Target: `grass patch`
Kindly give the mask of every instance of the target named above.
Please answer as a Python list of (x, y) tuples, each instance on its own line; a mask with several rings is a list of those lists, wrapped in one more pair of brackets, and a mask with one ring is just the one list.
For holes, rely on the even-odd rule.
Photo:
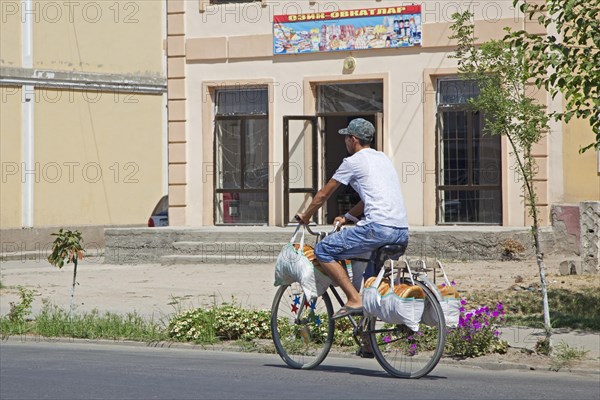
[(90, 339), (130, 340), (145, 341), (161, 341), (169, 339), (167, 333), (161, 324), (152, 320), (148, 321), (136, 313), (129, 313), (123, 316), (107, 312), (103, 314), (96, 310), (82, 314), (75, 314), (69, 317), (68, 312), (44, 301), (44, 307), (38, 316), (30, 320), (17, 320), (6, 317), (0, 319), (0, 334), (4, 336), (32, 334), (48, 337), (62, 337)]
[[(548, 294), (551, 322), (553, 328), (565, 328), (600, 331), (600, 315), (597, 311), (600, 307), (600, 292), (591, 288), (578, 291), (574, 291), (563, 289), (555, 289), (549, 288)], [(471, 302), (484, 304), (496, 301), (502, 301), (506, 309), (506, 324), (518, 325), (538, 328), (543, 326), (542, 296), (541, 291), (510, 292), (501, 292), (477, 291), (469, 294)]]

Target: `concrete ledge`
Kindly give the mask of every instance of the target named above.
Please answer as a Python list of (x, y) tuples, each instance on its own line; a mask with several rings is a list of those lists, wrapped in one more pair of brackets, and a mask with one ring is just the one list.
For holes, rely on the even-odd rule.
[[(199, 263), (209, 262), (238, 263), (265, 262), (274, 262), (280, 249), (291, 237), (294, 227), (214, 227), (192, 228), (171, 227), (159, 228), (105, 229), (105, 264), (176, 263), (190, 263), (197, 259)], [(411, 258), (436, 257), (445, 260), (500, 260), (502, 256), (502, 243), (508, 239), (516, 240), (526, 248), (522, 255), (526, 258), (533, 258), (531, 234), (529, 228), (479, 227), (447, 227), (421, 227), (411, 228), (409, 246), (406, 254)], [(542, 231), (542, 249), (546, 255), (559, 254), (554, 250), (561, 248), (555, 244), (563, 239), (555, 237), (554, 232), (549, 228)], [(330, 231), (329, 225), (312, 229)], [(315, 243), (311, 237), (308, 243)]]
[(92, 248), (104, 248), (104, 231), (106, 226), (98, 225), (100, 226), (73, 226), (51, 227), (22, 228), (6, 229), (0, 230), (0, 251), (1, 255), (17, 254), (42, 251), (50, 248), (55, 239), (52, 233), (56, 233), (59, 229), (70, 230), (78, 230), (82, 235), (84, 246)]

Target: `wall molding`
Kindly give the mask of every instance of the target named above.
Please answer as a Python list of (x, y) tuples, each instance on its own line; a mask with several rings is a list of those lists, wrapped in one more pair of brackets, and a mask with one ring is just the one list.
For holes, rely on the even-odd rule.
[(17, 86), (30, 85), (39, 88), (49, 88), (78, 90), (113, 91), (125, 93), (142, 93), (162, 95), (167, 91), (167, 78), (155, 76), (145, 76), (125, 74), (97, 73), (85, 72), (49, 70), (30, 68), (0, 67), (0, 85), (9, 86)]

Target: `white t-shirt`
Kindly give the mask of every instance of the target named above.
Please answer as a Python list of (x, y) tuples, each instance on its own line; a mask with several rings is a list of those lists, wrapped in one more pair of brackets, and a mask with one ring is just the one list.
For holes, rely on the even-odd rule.
[(402, 194), (397, 173), (390, 159), (382, 152), (367, 148), (359, 151), (353, 155), (344, 159), (342, 163), (332, 178), (338, 182), (350, 186), (357, 191), (365, 206), (364, 210), (365, 218), (357, 223), (361, 225), (373, 222), (386, 226), (401, 227), (408, 227), (408, 222)]

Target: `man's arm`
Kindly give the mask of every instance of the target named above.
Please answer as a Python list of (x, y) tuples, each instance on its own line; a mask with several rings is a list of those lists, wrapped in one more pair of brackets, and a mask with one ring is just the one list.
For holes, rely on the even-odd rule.
[(331, 196), (337, 189), (341, 184), (334, 179), (330, 179), (324, 187), (320, 190), (316, 194), (311, 203), (303, 213), (297, 213), (301, 220), (304, 224), (308, 224), (310, 220), (313, 215)]
[(342, 216), (339, 216), (334, 219), (334, 224), (344, 225), (348, 223), (349, 221), (354, 222), (358, 222), (359, 219), (358, 216), (362, 215), (364, 211), (364, 204), (362, 200), (352, 207), (352, 208), (349, 212)]
[(353, 216), (357, 218), (363, 214), (364, 210), (364, 203), (361, 199), (357, 204), (350, 209), (348, 213)]

